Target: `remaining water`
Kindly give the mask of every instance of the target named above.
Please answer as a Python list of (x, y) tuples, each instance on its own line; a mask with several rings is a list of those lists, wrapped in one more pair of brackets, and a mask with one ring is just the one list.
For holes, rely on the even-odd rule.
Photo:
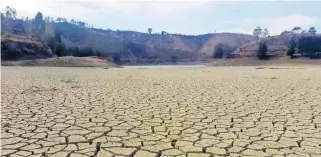
[(129, 65), (127, 66), (121, 66), (124, 68), (130, 68), (134, 69), (147, 68), (149, 69), (154, 68), (195, 68), (206, 67), (206, 65)]

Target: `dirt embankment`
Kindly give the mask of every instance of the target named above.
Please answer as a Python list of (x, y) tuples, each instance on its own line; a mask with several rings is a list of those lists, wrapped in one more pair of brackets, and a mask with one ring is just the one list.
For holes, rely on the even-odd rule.
[(35, 59), (53, 57), (54, 55), (49, 47), (36, 40), (33, 38), (25, 36), (13, 35), (1, 35), (1, 60), (8, 60), (29, 59)]
[(209, 63), (209, 65), (214, 66), (321, 66), (321, 61), (320, 59), (316, 59), (302, 58), (291, 59), (287, 57), (283, 57), (275, 58), (268, 60), (259, 60), (256, 58), (245, 57), (243, 58), (228, 59), (218, 60), (214, 60)]
[(1, 65), (6, 66), (43, 66), (62, 67), (101, 67), (110, 68), (121, 67), (119, 66), (106, 60), (98, 58), (99, 57), (75, 57), (68, 56), (64, 57), (51, 58), (43, 59), (30, 60), (12, 61), (2, 61)]

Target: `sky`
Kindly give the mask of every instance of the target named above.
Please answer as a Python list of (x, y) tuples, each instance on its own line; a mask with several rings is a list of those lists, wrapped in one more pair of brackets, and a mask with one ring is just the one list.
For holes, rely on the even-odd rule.
[(0, 11), (4, 12), (5, 6), (10, 6), (15, 8), (18, 13), (18, 17), (34, 17), (38, 11), (42, 12), (44, 16), (50, 16), (55, 18), (62, 17), (69, 19), (81, 20), (97, 28), (118, 30), (129, 30), (143, 32), (147, 32), (147, 28), (152, 28), (154, 32), (166, 31), (170, 33), (178, 33), (192, 35), (211, 33), (227, 32), (251, 34), (256, 27), (267, 28), (271, 35), (277, 35), (286, 30), (290, 30), (294, 27), (298, 26), (307, 31), (310, 27), (314, 27), (321, 32), (321, 1), (244, 1), (240, 0), (236, 1), (181, 0), (119, 0), (7, 0), (0, 3)]

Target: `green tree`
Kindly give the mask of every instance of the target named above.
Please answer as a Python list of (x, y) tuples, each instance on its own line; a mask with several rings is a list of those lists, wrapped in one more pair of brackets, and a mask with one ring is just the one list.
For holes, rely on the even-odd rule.
[(214, 47), (213, 58), (220, 59), (223, 57), (223, 47), (224, 45), (220, 43), (218, 44)]
[(267, 54), (268, 48), (265, 42), (261, 41), (259, 44), (259, 48), (257, 52), (257, 56), (260, 60), (267, 59), (268, 58)]
[(11, 34), (13, 29), (13, 24), (16, 19), (17, 13), (15, 9), (15, 8), (8, 6), (6, 6), (5, 9), (5, 14), (1, 13), (1, 34)]
[(255, 36), (261, 39), (261, 38), (265, 38), (269, 37), (269, 33), (267, 28), (262, 29), (261, 27), (258, 27), (254, 29), (253, 34)]
[(259, 38), (261, 38), (262, 32), (263, 34), (261, 27), (258, 26), (258, 27), (254, 29), (253, 34), (255, 36)]
[(54, 39), (55, 32), (54, 31), (52, 24), (50, 22), (46, 22), (45, 24), (45, 28), (44, 32), (43, 37), (44, 42), (48, 44), (52, 39)]
[(310, 27), (310, 29), (308, 31), (309, 34), (316, 35), (316, 31), (317, 32), (315, 28), (316, 27)]
[(280, 35), (290, 35), (291, 33), (291, 31), (288, 31), (287, 30), (283, 31)]
[(35, 17), (33, 23), (32, 31), (35, 37), (39, 40), (43, 41), (43, 35), (45, 31), (45, 23), (43, 19), (43, 16), (41, 12), (38, 12)]
[(288, 47), (287, 54), (286, 55), (291, 57), (292, 59), (295, 52), (296, 42), (292, 37), (290, 41), (287, 45)]
[(163, 35), (167, 35), (168, 33), (165, 31), (161, 31), (162, 36)]
[(66, 56), (67, 55), (66, 48), (64, 44), (65, 43), (57, 43), (56, 46), (55, 50), (55, 54), (58, 56)]
[(312, 58), (318, 57), (320, 56), (321, 48), (321, 37), (319, 36), (301, 36), (298, 41), (298, 48), (299, 54), (300, 52), (302, 56), (306, 55)]
[(5, 13), (6, 17), (10, 19), (15, 20), (17, 16), (17, 12), (16, 12), (15, 8), (8, 6), (6, 6), (5, 9)]
[(171, 57), (170, 55), (170, 60), (172, 63), (176, 63), (178, 61), (178, 57), (173, 55)]
[(294, 27), (291, 31), (292, 34), (301, 34), (301, 32), (304, 31), (300, 28), (302, 27)]
[(56, 31), (54, 37), (55, 41), (58, 41), (56, 42), (61, 43), (62, 42), (61, 39), (61, 32), (60, 31)]
[(152, 28), (148, 28), (148, 33), (151, 34), (152, 32)]
[(262, 37), (264, 38), (268, 38), (270, 35), (267, 28), (265, 28), (262, 33)]

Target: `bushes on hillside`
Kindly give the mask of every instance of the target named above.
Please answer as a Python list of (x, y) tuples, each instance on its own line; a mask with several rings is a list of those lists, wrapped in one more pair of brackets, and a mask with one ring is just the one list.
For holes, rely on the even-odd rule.
[(226, 44), (218, 43), (220, 44), (218, 44), (214, 47), (213, 58), (220, 59), (225, 58), (229, 58), (231, 53), (235, 50), (235, 48), (230, 46)]
[(311, 58), (318, 58), (320, 57), (321, 47), (321, 36), (303, 36), (299, 38), (298, 43), (298, 52), (301, 53), (302, 56), (307, 56)]

